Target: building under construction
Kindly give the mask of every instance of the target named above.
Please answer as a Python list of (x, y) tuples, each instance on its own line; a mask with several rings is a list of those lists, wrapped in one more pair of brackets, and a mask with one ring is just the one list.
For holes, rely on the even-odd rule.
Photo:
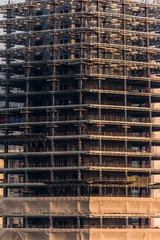
[(0, 53), (1, 62), (0, 69), (0, 218), (0, 240), (124, 240), (159, 240), (160, 229), (160, 8), (159, 4), (125, 0), (27, 0), (23, 3), (9, 3), (0, 7), (3, 17), (0, 21), (0, 27), (3, 31), (0, 37), (1, 48)]

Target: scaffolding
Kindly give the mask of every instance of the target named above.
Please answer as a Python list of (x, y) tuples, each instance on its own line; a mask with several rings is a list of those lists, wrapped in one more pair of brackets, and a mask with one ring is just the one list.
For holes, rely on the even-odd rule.
[[(0, 50), (0, 150), (0, 191), (2, 198), (0, 212), (0, 218), (2, 225), (0, 240), (13, 239), (13, 236), (23, 240), (46, 239), (62, 240), (64, 236), (70, 240), (89, 239), (100, 240), (106, 237), (118, 236), (117, 232), (122, 233), (122, 239), (128, 240), (133, 239), (135, 232), (140, 236), (150, 233), (155, 240), (157, 236), (154, 228), (159, 227), (160, 211), (159, 202), (153, 198), (159, 197), (160, 151), (160, 51), (159, 43), (160, 39), (160, 4), (125, 0), (25, 0), (25, 3), (9, 3), (0, 7), (0, 12), (4, 18), (0, 20), (0, 28), (4, 31), (0, 36), (0, 43), (4, 45)], [(111, 201), (117, 206), (119, 200), (124, 208), (119, 212), (116, 207), (112, 212)], [(90, 207), (93, 201), (99, 203), (95, 207), (95, 213)], [(144, 204), (145, 200), (147, 205), (146, 209), (142, 211), (140, 202)], [(135, 201), (138, 202), (132, 213), (129, 208), (133, 208)]]

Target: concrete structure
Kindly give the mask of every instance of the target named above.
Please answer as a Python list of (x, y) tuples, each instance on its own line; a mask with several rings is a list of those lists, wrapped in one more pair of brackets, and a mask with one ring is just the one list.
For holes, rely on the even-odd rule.
[(1, 224), (0, 239), (45, 240), (97, 240), (108, 239), (127, 240), (138, 239), (142, 240), (159, 239), (160, 233), (160, 193), (159, 189), (160, 175), (160, 52), (159, 44), (160, 36), (160, 6), (156, 4), (125, 0), (75, 0), (71, 1), (63, 0), (27, 0), (23, 4), (10, 4), (0, 7), (0, 12), (4, 13), (4, 19), (0, 21), (0, 26), (4, 32), (0, 37), (0, 41), (5, 47), (0, 50), (0, 55), (2, 62), (0, 69), (0, 171), (1, 184), (0, 215)]

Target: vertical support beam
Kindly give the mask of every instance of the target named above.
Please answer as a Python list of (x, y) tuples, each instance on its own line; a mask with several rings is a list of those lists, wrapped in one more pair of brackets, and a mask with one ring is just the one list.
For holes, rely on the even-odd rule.
[[(82, 90), (83, 86), (83, 82), (82, 77), (78, 78), (79, 96), (79, 101), (80, 109), (78, 115), (79, 113), (79, 120), (82, 120), (83, 116), (83, 110), (81, 109), (82, 107), (83, 99)], [(82, 176), (81, 177), (81, 172), (80, 168), (82, 165), (82, 158), (81, 154), (78, 154), (78, 180), (81, 180)], [(80, 32), (80, 58), (83, 58), (83, 49), (84, 33), (82, 32)], [(82, 151), (82, 143), (81, 138), (78, 138), (78, 151)], [(80, 68), (79, 70), (80, 72), (81, 77), (83, 72), (83, 64), (84, 63), (80, 62)], [(83, 125), (79, 124), (79, 135), (82, 135), (83, 133), (82, 126)], [(77, 189), (78, 193), (77, 191), (78, 196), (81, 196), (81, 186), (79, 185)], [(80, 26), (83, 26), (84, 24), (84, 20), (83, 16), (81, 17), (80, 18)], [(84, 8), (83, 2), (82, 0), (81, 3), (81, 9), (83, 12), (83, 6)], [(77, 223), (80, 225), (80, 222)]]
[(125, 220), (125, 227), (128, 228), (128, 217), (126, 217)]
[[(25, 121), (28, 122), (29, 120), (29, 108), (28, 110), (29, 104), (29, 97), (30, 85), (29, 81), (31, 69), (30, 67), (31, 55), (31, 43), (32, 39), (31, 38), (31, 34), (29, 34), (25, 44), (25, 46), (27, 49), (27, 54), (25, 58), (26, 64), (27, 62), (26, 68), (26, 72), (25, 91), (25, 107), (26, 107), (24, 115)], [(30, 7), (32, 3), (32, 0), (28, 0), (28, 11), (26, 12), (26, 16), (31, 18), (33, 14), (32, 10)], [(31, 33), (32, 29), (32, 23), (29, 21), (26, 27), (26, 31), (30, 33)], [(29, 144), (27, 141), (24, 145), (24, 151), (27, 153), (29, 150)], [(31, 130), (26, 124), (25, 127), (25, 134), (31, 134)], [(26, 170), (24, 173), (24, 180), (27, 184), (28, 182), (28, 173)], [(25, 156), (25, 163), (24, 163), (27, 168), (28, 165), (28, 158), (29, 157)], [(27, 188), (25, 185), (25, 192), (27, 192)]]
[(77, 228), (80, 229), (81, 227), (80, 221), (80, 217), (77, 217)]
[(52, 228), (53, 228), (53, 217), (50, 217), (49, 220), (49, 227)]
[(100, 227), (102, 230), (103, 226), (103, 217), (101, 215), (100, 220)]
[[(125, 114), (125, 122), (129, 121), (128, 120), (127, 111), (127, 68), (125, 65), (123, 68), (124, 84), (124, 98)], [(128, 131), (126, 123), (125, 125), (125, 144), (124, 148), (125, 152), (125, 167), (127, 168), (128, 166), (128, 158), (126, 153), (128, 152), (128, 146), (127, 139)], [(126, 11), (126, 6), (122, 1), (122, 11), (125, 17)], [(127, 40), (126, 35), (123, 35), (123, 44), (124, 46), (127, 45)], [(123, 50), (123, 60), (126, 61), (127, 59), (127, 57), (126, 50)], [(126, 21), (124, 16), (123, 21), (123, 29), (126, 30)], [(128, 195), (128, 187), (127, 184), (125, 189), (126, 191), (126, 198)], [(125, 172), (125, 176), (127, 179), (128, 174), (127, 170)]]
[[(53, 48), (52, 53), (53, 62), (53, 66), (51, 68), (51, 73), (53, 78), (51, 84), (51, 88), (52, 92), (51, 97), (51, 105), (52, 107), (55, 106), (55, 96), (56, 82), (57, 81), (56, 74), (56, 66), (55, 62), (56, 58), (56, 52), (55, 48)], [(51, 137), (52, 135), (51, 142), (51, 151), (54, 152), (55, 150), (55, 142), (53, 137), (55, 136), (55, 127), (53, 126), (51, 126)], [(51, 112), (51, 120), (54, 121), (55, 121), (55, 116), (57, 114), (57, 111), (55, 115), (55, 109), (54, 111), (54, 108)], [(50, 172), (50, 179), (52, 183), (54, 180), (54, 172), (52, 169)], [(53, 20), (53, 27), (55, 31), (57, 27), (57, 20), (55, 17)], [(56, 44), (57, 39), (57, 35), (55, 33), (53, 36), (53, 46), (57, 45)], [(53, 168), (55, 164), (54, 161), (54, 155), (51, 155), (51, 161), (50, 163), (52, 168)], [(56, 1), (53, 5), (53, 13), (56, 14), (57, 9), (56, 5)], [(50, 191), (50, 194), (52, 194), (52, 191)], [(51, 223), (52, 225), (54, 224), (52, 223)]]
[[(98, 72), (99, 76), (98, 81), (98, 90), (99, 88), (98, 97), (98, 102), (99, 106), (98, 111), (98, 119), (101, 120), (102, 118), (101, 103), (102, 105), (101, 98), (102, 100), (101, 91), (102, 87), (101, 84), (101, 80), (100, 76), (101, 70), (101, 66), (102, 65), (98, 64)], [(101, 123), (98, 128), (99, 128), (99, 134), (98, 132), (99, 138), (99, 166), (102, 167), (102, 153), (101, 155), (102, 149), (102, 141), (100, 136), (102, 135), (102, 128)], [(100, 44), (101, 42), (101, 35), (100, 31), (98, 31), (97, 36), (97, 56), (100, 60), (101, 56)], [(97, 27), (100, 28), (101, 24), (101, 20), (99, 14), (97, 16)], [(100, 10), (100, 3), (101, 2), (97, 1), (97, 12), (101, 11)], [(100, 167), (99, 176), (100, 182), (102, 179), (102, 170)], [(102, 186), (99, 186), (99, 195), (102, 196)]]
[[(151, 73), (150, 68), (147, 67), (147, 76), (149, 80), (148, 81), (148, 87), (150, 95), (149, 96), (149, 109), (150, 107), (149, 116), (149, 123), (152, 123), (152, 114), (151, 97)], [(145, 15), (147, 22), (146, 20), (145, 27), (147, 29), (145, 29), (147, 33), (151, 30), (149, 29), (148, 14), (149, 14), (148, 11), (149, 11), (148, 7), (145, 7)], [(152, 134), (152, 124), (150, 124), (149, 136), (150, 138), (149, 147), (149, 151), (151, 154), (152, 146), (152, 138), (151, 140)], [(146, 48), (149, 48), (150, 44), (150, 40), (147, 36), (146, 43)], [(150, 196), (151, 196), (151, 190), (149, 186), (151, 184), (149, 184), (147, 188), (148, 192), (147, 190), (147, 195)], [(146, 57), (148, 63), (150, 60), (150, 54), (147, 50)], [(150, 155), (149, 158), (149, 167), (151, 168), (152, 159)], [(149, 173), (149, 179), (151, 179), (151, 170)]]
[[(5, 108), (9, 108), (9, 89), (10, 71), (10, 67), (9, 69), (10, 61), (10, 54), (7, 54), (6, 57), (6, 66), (8, 66), (6, 70), (6, 84), (5, 88), (6, 92), (5, 99)], [(7, 20), (9, 20), (10, 21), (12, 17), (11, 6), (10, 7), (10, 3), (8, 0), (7, 15)], [(8, 22), (6, 32), (8, 35), (11, 34), (12, 30), (11, 31), (12, 23), (10, 22)], [(9, 50), (11, 48), (11, 44), (10, 39), (7, 39), (6, 44), (6, 50)], [(8, 196), (8, 190), (5, 186), (3, 189), (3, 196), (6, 197)], [(8, 158), (6, 157), (4, 157), (4, 168), (8, 168)], [(7, 153), (8, 153), (8, 142), (5, 142), (4, 147), (4, 152)], [(4, 173), (4, 182), (8, 182), (8, 174), (6, 173)], [(5, 130), (5, 136), (8, 136), (9, 132), (7, 127)], [(6, 114), (5, 117), (5, 123), (8, 123), (8, 114)]]

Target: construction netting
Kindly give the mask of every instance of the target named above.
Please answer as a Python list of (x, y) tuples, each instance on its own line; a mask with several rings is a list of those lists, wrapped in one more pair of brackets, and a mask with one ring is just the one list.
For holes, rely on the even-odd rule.
[(6, 230), (2, 230), (0, 233), (0, 240), (159, 240), (160, 233), (160, 229), (107, 229), (102, 229), (82, 230), (71, 230), (69, 231), (65, 230), (54, 232), (50, 232), (46, 233), (45, 231), (29, 232), (25, 230), (20, 229), (18, 230), (12, 231)]
[(6, 230), (4, 229), (0, 231), (0, 240), (50, 240), (49, 234), (42, 230), (37, 231), (39, 232), (33, 232), (35, 231), (28, 232), (24, 230), (20, 229), (10, 230), (6, 229)]
[(8, 214), (46, 214), (51, 213), (55, 214), (59, 213), (64, 215), (70, 213), (89, 213), (89, 198), (80, 199), (74, 198), (53, 198), (39, 199), (35, 198), (27, 199), (23, 198), (23, 199), (19, 198), (15, 199), (16, 198), (10, 199), (4, 199), (4, 198), (0, 200), (0, 212)]
[(48, 214), (59, 214), (63, 215), (68, 214), (110, 214), (114, 213), (118, 214), (145, 214), (160, 215), (160, 203), (159, 198), (143, 198), (139, 199), (131, 198), (123, 198), (89, 197), (91, 198), (85, 197), (79, 197), (81, 198), (74, 197), (69, 198), (64, 198), (58, 197), (60, 198), (49, 198), (43, 199), (32, 198), (28, 199), (24, 198), (24, 199), (19, 198), (15, 199), (0, 199), (0, 212), (7, 214), (39, 214), (43, 215)]
[(136, 214), (155, 214), (159, 215), (160, 211), (160, 203), (159, 198), (155, 199), (151, 198), (126, 198), (90, 198), (89, 205), (89, 209), (91, 213), (99, 213), (104, 214), (109, 213)]
[(91, 230), (89, 236), (89, 240), (159, 240), (160, 238), (160, 230), (146, 229), (141, 230), (137, 229), (119, 230), (121, 229), (111, 230), (108, 229), (104, 230), (100, 230), (96, 229), (98, 230)]
[[(0, 199), (0, 210), (2, 214), (16, 214), (24, 216), (24, 214), (33, 214), (33, 216), (37, 214), (45, 215), (49, 214), (62, 215), (75, 214), (79, 215), (84, 214), (98, 214), (102, 216), (106, 214), (119, 214), (136, 214), (137, 218), (139, 214), (143, 214), (150, 217), (150, 215), (155, 216), (157, 221), (160, 211), (160, 202), (159, 198), (140, 198), (128, 198), (94, 197), (56, 197), (54, 198), (20, 198)], [(51, 228), (39, 229), (25, 228), (27, 229), (19, 228), (11, 229), (0, 229), (0, 240), (69, 240), (136, 240), (152, 240), (150, 239), (159, 240), (160, 238), (160, 229), (115, 229), (101, 229), (97, 228), (91, 229), (57, 229)]]
[(25, 233), (24, 235), (23, 231), (15, 230), (17, 231), (10, 231), (4, 229), (0, 231), (0, 240), (23, 240), (27, 239), (25, 237)]

